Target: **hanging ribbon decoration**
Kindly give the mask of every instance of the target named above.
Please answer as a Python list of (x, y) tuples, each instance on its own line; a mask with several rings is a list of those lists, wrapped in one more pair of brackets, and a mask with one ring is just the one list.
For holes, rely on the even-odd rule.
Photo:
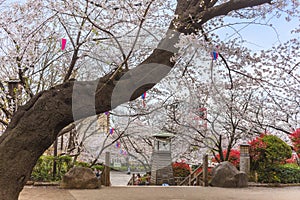
[(118, 140), (116, 143), (116, 147), (119, 148), (121, 147), (121, 144)]
[(211, 71), (211, 80), (213, 83), (213, 61), (217, 60), (218, 56), (218, 51), (216, 49), (218, 49), (218, 46), (215, 47), (217, 48), (213, 49), (213, 51), (211, 53), (211, 57), (212, 57), (210, 69)]
[(61, 49), (62, 51), (65, 50), (67, 40), (64, 38), (62, 38), (61, 41)]
[(218, 52), (215, 50), (211, 52), (211, 56), (213, 60), (217, 60), (218, 56)]
[(126, 150), (122, 149), (120, 150), (120, 154), (124, 155), (128, 155), (127, 154)]
[(110, 131), (109, 132), (111, 136), (114, 132), (114, 128), (110, 128)]
[(146, 105), (145, 100), (146, 96), (146, 92), (144, 92), (141, 97), (142, 99), (142, 103), (144, 108)]
[[(125, 155), (127, 155), (127, 151), (126, 150), (122, 148), (122, 149), (119, 150), (120, 154)], [(122, 142), (118, 141), (116, 143), (116, 148), (121, 148), (121, 143)]]

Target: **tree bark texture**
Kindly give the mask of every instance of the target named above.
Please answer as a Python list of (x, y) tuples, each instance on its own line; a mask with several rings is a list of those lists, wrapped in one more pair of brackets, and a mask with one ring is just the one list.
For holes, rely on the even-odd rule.
[[(175, 63), (171, 62), (171, 58), (176, 54), (178, 49), (173, 46), (178, 42), (180, 33), (188, 34), (197, 32), (197, 29), (204, 23), (216, 16), (225, 15), (230, 11), (246, 7), (259, 5), (266, 3), (270, 3), (270, 0), (232, 0), (227, 3), (213, 7), (218, 1), (178, 0), (177, 7), (175, 13), (178, 17), (172, 21), (164, 39), (162, 39), (158, 46), (148, 58), (135, 68), (126, 72), (120, 70), (113, 75), (109, 74), (103, 77), (98, 80), (85, 82), (70, 81), (57, 86), (37, 94), (25, 105), (19, 108), (13, 117), (5, 132), (0, 138), (0, 200), (17, 200), (19, 195), (28, 179), (37, 160), (53, 143), (62, 129), (74, 121), (83, 118), (110, 110), (121, 104), (135, 99), (141, 96), (141, 94), (151, 88), (169, 73)], [(199, 6), (205, 1), (207, 5), (205, 9)], [(190, 16), (197, 20), (192, 22)]]

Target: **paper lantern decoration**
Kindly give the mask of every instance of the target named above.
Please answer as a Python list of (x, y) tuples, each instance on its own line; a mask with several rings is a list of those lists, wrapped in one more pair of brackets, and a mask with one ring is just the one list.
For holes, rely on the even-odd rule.
[(67, 40), (64, 38), (62, 38), (61, 41), (61, 50), (65, 50)]
[(111, 135), (114, 133), (114, 128), (111, 128), (109, 132)]

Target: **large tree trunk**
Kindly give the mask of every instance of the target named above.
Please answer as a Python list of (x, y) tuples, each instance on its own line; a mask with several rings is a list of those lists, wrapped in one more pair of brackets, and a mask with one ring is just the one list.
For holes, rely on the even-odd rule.
[[(55, 140), (60, 130), (75, 120), (83, 118), (110, 110), (121, 104), (139, 97), (142, 93), (151, 88), (164, 77), (165, 77), (174, 65), (170, 60), (178, 50), (173, 46), (179, 40), (179, 33), (187, 33), (196, 32), (199, 27), (204, 23), (215, 16), (227, 14), (231, 10), (251, 6), (259, 5), (271, 1), (267, 0), (239, 0), (231, 1), (232, 9), (228, 8), (228, 4), (224, 4), (223, 10), (220, 6), (214, 7), (215, 3), (211, 3), (207, 6), (213, 8), (209, 9), (200, 8), (200, 0), (178, 0), (176, 13), (179, 17), (171, 23), (165, 38), (145, 61), (137, 67), (125, 73), (120, 71), (116, 76), (108, 75), (96, 81), (82, 82), (71, 81), (42, 92), (36, 95), (24, 106), (19, 108), (13, 117), (5, 132), (0, 138), (0, 200), (17, 200), (20, 193), (29, 177), (36, 162), (39, 157)], [(191, 23), (190, 16), (200, 16), (203, 20), (196, 20)], [(173, 22), (176, 22), (176, 32), (173, 23)], [(189, 29), (184, 28), (189, 24)]]
[[(69, 124), (76, 120), (104, 112), (110, 110), (118, 105), (139, 97), (143, 92), (152, 87), (169, 72), (175, 64), (169, 61), (173, 53), (166, 50), (156, 49), (151, 56), (136, 68), (126, 73), (123, 78), (119, 79), (113, 78), (110, 81), (111, 74), (95, 81), (85, 82), (77, 82), (71, 81), (55, 87), (47, 91), (42, 92), (37, 95), (15, 113), (10, 124), (0, 139), (0, 199), (6, 199), (13, 200), (17, 199), (20, 192), (28, 179), (37, 160), (50, 145), (55, 141), (60, 130)], [(152, 81), (139, 85), (138, 82), (143, 82), (145, 73), (151, 77), (155, 77)], [(178, 34), (175, 34), (176, 39), (173, 41), (178, 41)]]

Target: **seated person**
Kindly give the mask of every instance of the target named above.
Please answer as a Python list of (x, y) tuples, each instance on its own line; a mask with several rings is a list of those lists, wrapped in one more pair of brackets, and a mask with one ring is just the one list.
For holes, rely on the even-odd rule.
[(135, 181), (135, 185), (141, 185), (142, 181), (141, 179), (141, 175), (138, 173)]

